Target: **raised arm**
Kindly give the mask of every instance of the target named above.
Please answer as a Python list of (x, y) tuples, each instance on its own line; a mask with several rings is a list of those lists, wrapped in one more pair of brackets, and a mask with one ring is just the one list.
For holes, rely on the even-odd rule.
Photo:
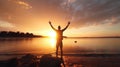
[(68, 28), (68, 27), (70, 24), (70, 22), (68, 22), (67, 26), (63, 29), (61, 30), (64, 31)]
[(56, 30), (52, 25), (50, 20), (49, 23), (52, 29), (55, 30)]

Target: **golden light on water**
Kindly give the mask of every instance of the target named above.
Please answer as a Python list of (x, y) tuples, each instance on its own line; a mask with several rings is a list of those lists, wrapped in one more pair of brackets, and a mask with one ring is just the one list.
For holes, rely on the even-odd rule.
[(55, 38), (50, 38), (51, 47), (54, 48), (55, 48), (56, 42)]
[(56, 44), (56, 33), (53, 31), (49, 32), (48, 34), (50, 38), (50, 42), (52, 47), (54, 48)]

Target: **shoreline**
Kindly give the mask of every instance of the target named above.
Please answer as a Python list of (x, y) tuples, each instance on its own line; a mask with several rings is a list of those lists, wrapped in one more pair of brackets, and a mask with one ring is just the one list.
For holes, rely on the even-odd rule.
[[(84, 57), (89, 58), (93, 57), (100, 58), (101, 56), (101, 58), (114, 57), (120, 57), (120, 54), (63, 54), (64, 57)], [(16, 58), (14, 57), (19, 58), (25, 55), (30, 54), (37, 56), (39, 58), (44, 55), (47, 55), (45, 54), (35, 54), (29, 53), (26, 53), (22, 54), (0, 54), (0, 61), (9, 60), (7, 59)], [(54, 56), (56, 55), (52, 54), (50, 54)]]
[[(94, 56), (96, 57), (99, 56), (97, 57), (102, 56), (120, 56), (120, 54), (101, 54), (103, 53), (99, 54), (92, 53), (88, 54), (83, 54), (71, 53), (66, 53), (62, 55), (67, 56), (87, 56), (87, 57), (91, 56), (95, 57)], [(19, 55), (24, 55), (28, 54), (39, 55), (44, 55), (46, 54), (33, 53), (20, 53), (18, 54), (0, 54), (0, 56), (6, 56)], [(49, 54), (54, 54), (52, 53), (46, 53)]]

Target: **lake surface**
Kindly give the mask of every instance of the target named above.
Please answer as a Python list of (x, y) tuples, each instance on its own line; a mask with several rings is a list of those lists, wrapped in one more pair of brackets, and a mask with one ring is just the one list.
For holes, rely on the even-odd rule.
[[(25, 54), (27, 53), (40, 54), (55, 53), (55, 40), (52, 38), (3, 38), (5, 39), (1, 38), (0, 39), (0, 59), (3, 59), (9, 56), (10, 58), (10, 56), (14, 56), (14, 54)], [(119, 54), (120, 52), (120, 48), (119, 50), (120, 44), (120, 38), (64, 38), (63, 42), (64, 44), (63, 43), (64, 47), (64, 53), (80, 54), (92, 54), (90, 53), (95, 54), (93, 53), (98, 54)]]

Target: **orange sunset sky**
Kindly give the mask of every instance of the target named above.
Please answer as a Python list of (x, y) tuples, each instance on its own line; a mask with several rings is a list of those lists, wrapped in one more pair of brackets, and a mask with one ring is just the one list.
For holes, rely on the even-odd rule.
[(48, 35), (52, 34), (53, 30), (51, 28), (48, 23), (50, 21), (52, 22), (53, 26), (57, 28), (58, 24), (59, 26), (60, 24), (63, 29), (67, 24), (68, 21), (72, 22), (71, 23), (69, 27), (64, 33), (65, 36), (77, 36), (81, 37), (86, 36), (120, 36), (120, 8), (119, 10), (120, 5), (120, 1), (118, 0), (0, 0), (0, 31), (13, 31), (30, 32), (39, 35)]

